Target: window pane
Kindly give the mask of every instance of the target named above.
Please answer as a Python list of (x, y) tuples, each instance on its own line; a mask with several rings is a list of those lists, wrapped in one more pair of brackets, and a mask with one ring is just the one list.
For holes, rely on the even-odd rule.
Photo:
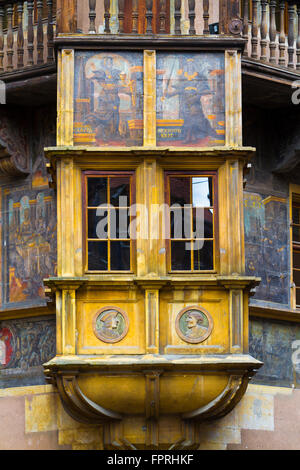
[(190, 178), (188, 177), (171, 177), (170, 180), (170, 202), (171, 206), (174, 204), (178, 204), (182, 206), (186, 204), (191, 204), (190, 185)]
[(293, 227), (293, 241), (296, 242), (300, 242), (300, 227)]
[(293, 254), (293, 267), (295, 268), (300, 269), (300, 251), (294, 251)]
[(213, 241), (196, 241), (194, 244), (194, 271), (214, 270), (213, 251)]
[(292, 210), (293, 223), (296, 224), (300, 224), (300, 208), (299, 208), (295, 206), (294, 206)]
[(193, 207), (212, 207), (213, 205), (212, 178), (204, 177), (196, 177), (192, 179), (193, 197)]
[(193, 231), (195, 235), (195, 238), (214, 238), (213, 228), (213, 219), (214, 213), (213, 209), (209, 209), (199, 208), (195, 209), (194, 207), (193, 212)]
[(297, 307), (300, 307), (300, 288), (296, 289), (296, 303)]
[(190, 271), (191, 269), (191, 251), (186, 250), (188, 243), (184, 242), (172, 242), (171, 245), (171, 258), (172, 270), (175, 271), (186, 271), (184, 270)]
[(171, 211), (170, 215), (171, 219), (171, 238), (174, 239), (191, 238), (191, 209), (175, 209)]
[(108, 271), (108, 242), (88, 242), (88, 271)]
[(297, 287), (300, 287), (300, 270), (298, 271), (299, 270), (294, 270), (293, 273), (293, 280)]
[(110, 209), (110, 239), (128, 239), (129, 237), (128, 232), (129, 234), (130, 220), (129, 213), (129, 209)]
[(120, 241), (122, 242), (111, 242), (111, 270), (114, 271), (130, 271), (130, 242), (126, 242)]
[(91, 239), (107, 239), (108, 237), (107, 233), (108, 231), (108, 211), (103, 211), (103, 215), (99, 216), (95, 215), (97, 214), (97, 209), (93, 210), (89, 209), (88, 212), (88, 238)]
[(91, 207), (98, 207), (98, 206), (103, 204), (107, 204), (107, 183), (108, 179), (103, 177), (98, 177), (100, 178), (89, 178), (88, 181), (88, 206)]
[(114, 177), (110, 179), (110, 204), (116, 207), (130, 207), (130, 177)]

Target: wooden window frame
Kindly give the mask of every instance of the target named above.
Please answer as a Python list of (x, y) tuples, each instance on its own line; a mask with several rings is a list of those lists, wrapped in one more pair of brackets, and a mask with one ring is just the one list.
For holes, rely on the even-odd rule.
[[(103, 271), (99, 270), (88, 270), (88, 244), (89, 240), (88, 235), (88, 212), (89, 208), (88, 203), (88, 183), (87, 185), (88, 178), (107, 177), (105, 178), (114, 177), (130, 177), (130, 198), (129, 207), (136, 202), (136, 173), (134, 170), (122, 171), (92, 171), (88, 170), (82, 172), (83, 199), (82, 204), (83, 210), (82, 214), (83, 220), (82, 219), (83, 233), (83, 260), (84, 272), (91, 275), (102, 274), (100, 275), (121, 274), (126, 274), (124, 275), (133, 274), (136, 270), (136, 259), (135, 252), (136, 242), (135, 238), (129, 238), (127, 242), (130, 242), (130, 270), (112, 270), (108, 269)], [(107, 241), (109, 247), (111, 241), (122, 241), (122, 239), (111, 240), (108, 236)], [(108, 253), (108, 267), (110, 267), (109, 258), (109, 250)], [(132, 222), (132, 217), (130, 217), (130, 221)], [(114, 208), (118, 210), (118, 207)]]
[(291, 270), (291, 307), (295, 310), (300, 310), (300, 305), (297, 306), (296, 299), (296, 295), (297, 289), (300, 289), (300, 286), (297, 288), (294, 282), (294, 269), (293, 256), (295, 251), (300, 252), (300, 243), (294, 243), (293, 238), (293, 228), (295, 225), (293, 222), (293, 208), (295, 203), (300, 205), (300, 185), (295, 185), (291, 184), (290, 187), (290, 248)]
[[(219, 210), (218, 187), (218, 171), (207, 171), (199, 170), (187, 171), (174, 170), (170, 171), (165, 171), (165, 200), (170, 208), (170, 176), (183, 177), (211, 177), (213, 180), (213, 208), (214, 212), (213, 221), (213, 251), (214, 249), (213, 260), (214, 265), (212, 270), (172, 270), (171, 261), (172, 263), (171, 254), (171, 244), (172, 240), (170, 235), (170, 239), (166, 240), (167, 266), (168, 273), (173, 275), (180, 274), (198, 275), (209, 274), (214, 274), (218, 272), (220, 268), (219, 245)], [(167, 222), (169, 228), (170, 226), (170, 219), (168, 215), (168, 220)], [(203, 239), (207, 241), (212, 239)], [(190, 241), (190, 238), (185, 240)]]

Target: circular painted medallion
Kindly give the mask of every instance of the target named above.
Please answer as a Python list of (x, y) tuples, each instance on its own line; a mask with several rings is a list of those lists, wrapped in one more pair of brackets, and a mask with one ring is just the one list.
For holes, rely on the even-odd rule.
[(10, 329), (6, 327), (2, 327), (4, 328), (0, 328), (0, 370), (1, 368), (5, 368), (8, 366), (12, 359), (13, 355), (13, 335)]
[(93, 326), (94, 332), (98, 339), (104, 342), (109, 343), (115, 343), (119, 342), (127, 335), (129, 326), (129, 321), (126, 313), (120, 309), (115, 307), (106, 307), (98, 311), (94, 319)]
[(213, 327), (213, 319), (207, 311), (201, 307), (189, 307), (182, 310), (178, 315), (176, 319), (176, 329), (177, 333), (182, 340), (189, 343), (200, 343), (206, 340), (211, 334)]

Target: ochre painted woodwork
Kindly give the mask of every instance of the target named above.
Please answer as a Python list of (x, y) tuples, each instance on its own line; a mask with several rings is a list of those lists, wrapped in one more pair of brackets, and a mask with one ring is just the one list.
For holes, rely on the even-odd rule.
[[(243, 211), (243, 171), (255, 149), (242, 147), (241, 126), (240, 83), (233, 89), (233, 83), (240, 80), (240, 53), (239, 49), (225, 51), (226, 123), (225, 145), (206, 147), (156, 147), (156, 50), (144, 51), (144, 147), (103, 147), (73, 146), (73, 124), (72, 115), (74, 91), (74, 51), (59, 51), (60, 88), (65, 77), (68, 84), (59, 94), (58, 147), (48, 148), (46, 152), (56, 182), (58, 207), (58, 275), (44, 282), (56, 298), (57, 320), (57, 357), (44, 365), (47, 378), (56, 385), (65, 408), (74, 419), (92, 426), (103, 425), (104, 449), (199, 449), (200, 422), (219, 418), (230, 412), (245, 393), (249, 379), (262, 364), (248, 354), (248, 304), (252, 289), (260, 280), (245, 274)], [(84, 230), (84, 173), (88, 172), (135, 172), (135, 199), (147, 221), (150, 237), (145, 237), (143, 224), (136, 225), (136, 239), (133, 245), (133, 270), (129, 272), (90, 273), (86, 271), (86, 256)], [(165, 218), (160, 209), (166, 202), (165, 175), (176, 170), (189, 173), (215, 172), (218, 189), (218, 221), (215, 240), (216, 261), (214, 270), (205, 272), (172, 272), (169, 268), (167, 242), (164, 238)], [(167, 432), (170, 428), (174, 429), (171, 439)]]

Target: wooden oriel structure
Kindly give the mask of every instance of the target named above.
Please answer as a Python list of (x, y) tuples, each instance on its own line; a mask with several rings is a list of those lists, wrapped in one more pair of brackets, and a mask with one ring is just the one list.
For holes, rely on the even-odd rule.
[[(249, 381), (263, 366), (263, 357), (257, 357), (254, 345), (249, 352), (249, 316), (282, 320), (286, 313), (289, 322), (299, 323), (299, 180), (299, 154), (296, 112), (288, 141), (279, 140), (280, 108), (288, 115), (293, 106), (289, 103), (290, 86), (300, 79), (300, 2), (222, 0), (218, 1), (49, 0), (43, 1), (0, 1), (0, 79), (5, 83), (9, 122), (18, 122), (19, 138), (8, 132), (0, 134), (0, 173), (4, 179), (3, 198), (7, 214), (4, 231), (5, 247), (1, 304), (4, 321), (55, 314), (56, 348), (41, 361), (46, 379), (59, 395), (63, 408), (74, 421), (101, 430), (99, 447), (106, 450), (159, 449), (200, 449), (202, 424), (218, 420), (232, 412), (246, 393)], [(281, 155), (266, 177), (262, 169), (256, 170), (256, 146), (263, 169), (264, 139), (255, 132), (256, 121), (265, 131), (276, 121), (265, 147), (277, 144)], [(3, 365), (15, 364), (12, 349), (23, 343), (3, 325)], [(50, 138), (45, 121), (49, 104), (57, 114), (55, 135)], [(29, 110), (27, 124), (15, 119), (14, 108), (20, 105)], [(282, 181), (287, 181), (291, 226), (283, 226), (288, 219)], [(44, 148), (48, 178), (40, 159), (31, 157), (40, 145)], [(16, 195), (8, 186), (18, 177)], [(36, 144), (35, 129), (40, 128), (40, 142)], [(277, 212), (280, 228), (272, 229)], [(31, 193), (25, 194), (25, 178)], [(262, 255), (266, 266), (258, 266)], [(26, 151), (15, 148), (18, 141)], [(21, 132), (28, 125), (27, 138)], [(288, 250), (286, 239), (292, 237)]]

